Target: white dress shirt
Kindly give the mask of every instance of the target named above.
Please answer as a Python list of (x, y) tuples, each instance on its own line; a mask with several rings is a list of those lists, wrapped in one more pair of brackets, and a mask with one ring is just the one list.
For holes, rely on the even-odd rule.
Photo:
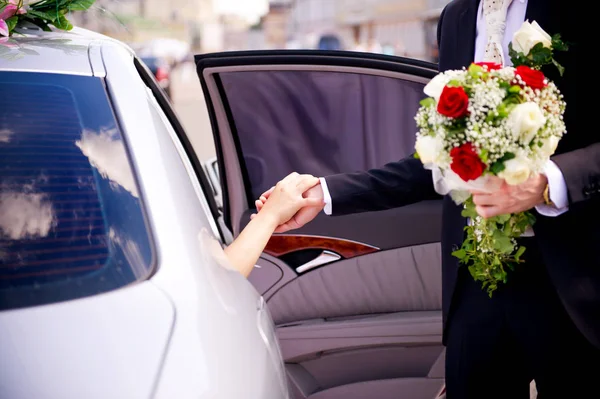
[[(544, 173), (548, 179), (550, 200), (551, 199), (555, 206), (540, 205), (536, 207), (537, 212), (545, 216), (558, 216), (568, 210), (568, 193), (566, 183), (561, 171), (554, 162), (548, 161), (544, 169)], [(512, 65), (508, 56), (508, 46), (512, 39), (513, 35), (521, 26), (525, 20), (527, 5), (527, 0), (513, 0), (508, 10), (507, 15), (504, 39), (502, 44), (504, 53), (506, 57), (506, 65)], [(483, 1), (481, 1), (479, 6), (476, 29), (475, 52), (475, 63), (482, 60), (487, 42), (486, 25), (483, 13)], [(326, 179), (322, 178), (320, 180), (324, 195), (324, 200), (325, 204), (324, 211), (327, 215), (332, 215), (332, 199), (329, 191), (327, 187)]]

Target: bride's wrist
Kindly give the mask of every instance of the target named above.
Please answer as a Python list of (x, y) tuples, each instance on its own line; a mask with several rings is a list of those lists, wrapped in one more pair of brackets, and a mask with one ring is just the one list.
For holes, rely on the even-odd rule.
[(262, 209), (256, 216), (253, 220), (274, 230), (279, 226), (279, 221), (277, 215), (272, 212), (271, 211)]

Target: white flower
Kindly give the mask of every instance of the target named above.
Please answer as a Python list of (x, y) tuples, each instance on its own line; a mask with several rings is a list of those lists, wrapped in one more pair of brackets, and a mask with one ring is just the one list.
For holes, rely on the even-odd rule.
[(525, 21), (517, 32), (514, 33), (512, 41), (512, 45), (514, 50), (522, 53), (527, 56), (532, 48), (538, 43), (542, 43), (544, 47), (551, 48), (552, 44), (552, 37), (542, 29), (536, 21), (531, 22)]
[(540, 151), (543, 156), (549, 157), (554, 154), (557, 148), (560, 138), (554, 135), (552, 135), (543, 141), (543, 144)]
[(504, 162), (505, 169), (497, 175), (499, 177), (505, 180), (507, 184), (513, 185), (517, 185), (523, 183), (530, 177), (531, 171), (528, 160), (525, 158), (517, 156), (517, 157), (510, 160)]
[(546, 119), (538, 105), (533, 102), (526, 102), (516, 106), (512, 111), (508, 117), (507, 123), (512, 132), (515, 139), (520, 139), (522, 143), (526, 145), (530, 143), (540, 128), (546, 123)]
[(440, 158), (443, 153), (444, 149), (444, 144), (441, 138), (428, 135), (424, 135), (418, 137), (416, 141), (415, 148), (418, 155), (423, 164), (435, 164)]
[(450, 81), (450, 77), (442, 73), (437, 75), (425, 86), (423, 90), (426, 95), (433, 98), (438, 101), (444, 88), (448, 83)]

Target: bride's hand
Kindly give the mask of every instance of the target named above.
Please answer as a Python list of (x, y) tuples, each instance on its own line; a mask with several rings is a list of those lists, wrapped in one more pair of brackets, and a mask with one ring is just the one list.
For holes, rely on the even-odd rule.
[(310, 175), (301, 175), (294, 172), (287, 176), (269, 191), (268, 198), (262, 197), (257, 202), (261, 201), (260, 212), (261, 216), (273, 218), (278, 226), (284, 224), (289, 220), (302, 208), (306, 207), (323, 206), (323, 198), (304, 198), (302, 193), (319, 184), (319, 179)]

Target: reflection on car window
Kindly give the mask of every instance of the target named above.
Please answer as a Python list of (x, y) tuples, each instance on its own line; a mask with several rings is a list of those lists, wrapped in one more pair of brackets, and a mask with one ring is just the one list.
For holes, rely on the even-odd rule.
[(351, 73), (316, 71), (255, 71), (251, 72), (227, 72), (220, 75), (235, 124), (254, 199), (286, 175), (294, 171), (321, 176), (338, 173), (365, 170), (398, 160), (413, 153), (416, 128), (414, 119), (420, 100), (424, 97), (422, 83), (386, 77)]
[(138, 190), (125, 146), (114, 117), (101, 79), (90, 77), (28, 73), (0, 73), (0, 113), (0, 309), (4, 309), (36, 305), (83, 297), (115, 289), (148, 277), (152, 270), (152, 251)]

